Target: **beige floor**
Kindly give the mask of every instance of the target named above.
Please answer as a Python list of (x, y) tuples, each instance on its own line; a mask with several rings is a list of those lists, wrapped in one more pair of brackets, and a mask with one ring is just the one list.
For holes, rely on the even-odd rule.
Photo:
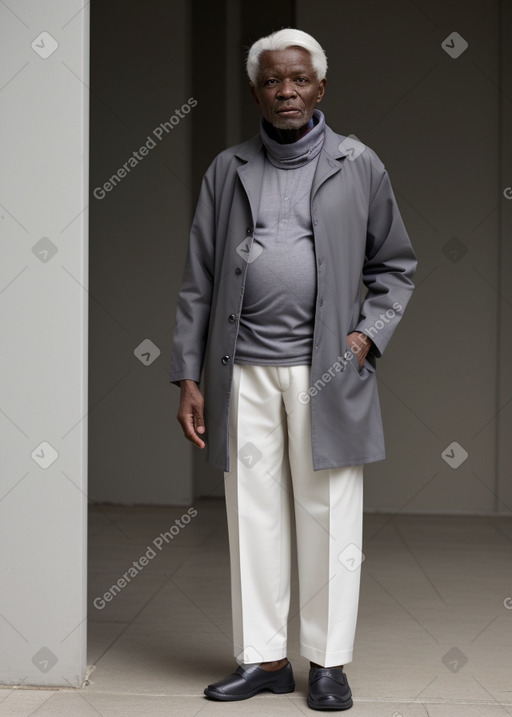
[[(274, 717), (315, 713), (305, 703), (308, 663), (298, 653), (296, 577), (289, 630), (289, 657), (295, 670), (296, 688), (294, 694), (278, 696), (266, 693), (247, 701), (228, 704), (209, 701), (201, 695), (205, 685), (226, 675), (236, 666), (232, 658), (227, 537), (224, 506), (221, 500), (207, 500), (196, 503), (197, 515), (158, 551), (152, 541), (185, 513), (185, 509), (94, 507), (90, 508), (89, 663), (92, 667), (88, 685), (80, 690), (0, 689), (0, 715), (23, 717), (155, 717), (268, 714)], [(356, 704), (347, 714), (368, 717), (489, 717), (512, 714), (512, 518), (485, 518), (367, 515), (365, 519), (364, 563), (355, 658), (346, 669)], [(102, 595), (150, 546), (156, 555), (102, 610), (94, 608), (93, 599)]]

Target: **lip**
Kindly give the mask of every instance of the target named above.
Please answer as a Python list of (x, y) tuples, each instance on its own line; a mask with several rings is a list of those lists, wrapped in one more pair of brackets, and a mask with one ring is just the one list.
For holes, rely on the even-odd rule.
[(301, 114), (299, 109), (294, 108), (284, 108), (286, 109), (278, 110), (276, 114), (293, 115)]

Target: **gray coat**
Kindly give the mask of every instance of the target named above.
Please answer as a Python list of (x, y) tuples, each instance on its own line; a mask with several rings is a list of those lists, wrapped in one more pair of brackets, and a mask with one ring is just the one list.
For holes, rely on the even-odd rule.
[[(411, 279), (418, 264), (392, 191), (388, 173), (377, 155), (369, 148), (326, 127), (324, 144), (319, 157), (310, 199), (317, 272), (317, 285), (310, 389), (299, 397), (311, 409), (313, 464), (315, 470), (373, 462), (386, 457), (376, 376), (376, 359), (381, 356), (404, 311), (414, 287)], [(264, 167), (264, 149), (259, 134), (243, 144), (225, 150), (216, 157), (205, 174), (191, 230), (188, 252), (178, 302), (169, 381), (176, 383), (183, 379), (203, 380), (207, 453), (208, 462), (220, 469), (229, 472), (228, 419), (233, 366), (246, 273), (252, 259), (250, 251), (256, 222)], [(357, 329), (373, 339), (373, 346), (362, 368), (347, 346), (346, 336)], [(361, 299), (361, 279), (367, 291)]]

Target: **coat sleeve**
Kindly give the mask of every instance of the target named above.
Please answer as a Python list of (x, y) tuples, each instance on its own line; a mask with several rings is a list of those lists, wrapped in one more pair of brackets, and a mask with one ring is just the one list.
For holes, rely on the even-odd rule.
[(355, 329), (368, 335), (373, 340), (372, 353), (377, 357), (381, 356), (399, 322), (415, 286), (411, 279), (417, 267), (417, 260), (395, 199), (388, 174), (381, 162), (377, 159), (380, 169), (375, 179), (376, 187), (371, 196), (368, 216), (365, 260), (362, 273), (362, 279), (367, 291), (361, 309), (359, 322)]
[(178, 385), (180, 380), (189, 379), (199, 383), (204, 360), (210, 314), (213, 287), (214, 263), (215, 218), (212, 165), (203, 178), (199, 197), (192, 224), (182, 281), (178, 297), (171, 359), (170, 382)]

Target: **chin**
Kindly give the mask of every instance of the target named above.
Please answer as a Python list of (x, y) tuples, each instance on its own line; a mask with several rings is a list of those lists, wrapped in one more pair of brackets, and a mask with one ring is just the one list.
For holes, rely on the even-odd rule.
[(307, 124), (308, 120), (304, 120), (303, 116), (295, 118), (283, 118), (278, 115), (273, 117), (272, 124), (275, 128), (283, 130), (296, 130), (302, 127)]

